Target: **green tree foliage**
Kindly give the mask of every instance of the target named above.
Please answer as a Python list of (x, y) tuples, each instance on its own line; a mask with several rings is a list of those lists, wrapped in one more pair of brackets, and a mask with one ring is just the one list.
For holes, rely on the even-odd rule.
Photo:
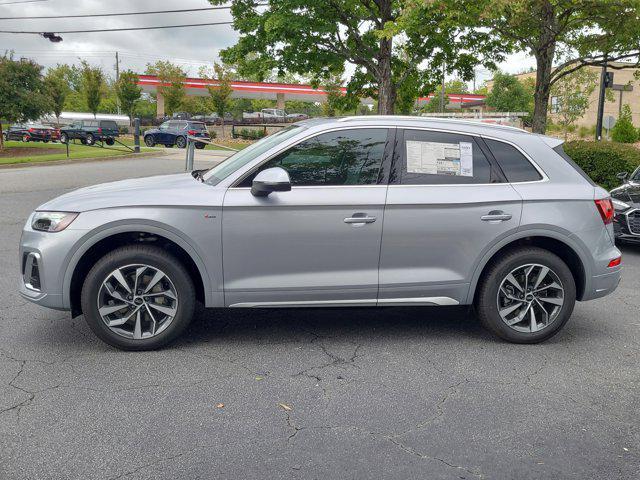
[(132, 70), (126, 70), (120, 74), (118, 79), (115, 84), (115, 92), (122, 110), (130, 117), (130, 121), (133, 120), (136, 104), (140, 98), (143, 90), (137, 84), (138, 77)]
[(163, 85), (158, 87), (158, 91), (164, 98), (165, 113), (170, 116), (180, 108), (186, 93), (182, 82), (186, 76), (186, 72), (180, 67), (168, 61), (159, 61), (154, 64), (147, 64), (146, 73), (150, 75), (154, 75), (158, 76)]
[(598, 76), (595, 72), (585, 69), (581, 69), (563, 77), (552, 86), (551, 95), (556, 98), (555, 113), (557, 117), (557, 123), (563, 129), (565, 141), (567, 138), (568, 132), (573, 126), (576, 121), (584, 115), (590, 104), (590, 96), (593, 92), (597, 84)]
[[(455, 94), (468, 93), (468, 86), (466, 82), (457, 78), (445, 82), (445, 87), (444, 106), (446, 111), (449, 104), (449, 94)], [(442, 88), (439, 84), (433, 92), (433, 97), (421, 108), (421, 112), (426, 113), (442, 113), (441, 102), (441, 94)]]
[[(410, 79), (413, 91), (424, 94), (432, 90), (441, 77), (443, 62), (449, 72), (456, 71), (464, 78), (472, 78), (474, 66), (483, 58), (489, 58), (488, 65), (503, 58), (499, 52), (502, 47), (483, 30), (466, 28), (462, 22), (467, 17), (451, 18), (446, 6), (457, 4), (455, 0), (432, 0), (426, 1), (404, 0), (331, 0), (312, 2), (301, 2), (297, 0), (270, 0), (258, 8), (254, 1), (232, 0), (231, 9), (234, 19), (234, 27), (241, 35), (236, 45), (221, 52), (224, 62), (236, 65), (241, 76), (264, 79), (272, 72), (306, 75), (319, 84), (327, 82), (333, 76), (343, 75), (347, 64), (355, 65), (355, 69), (346, 86), (350, 96), (361, 97), (377, 97), (378, 113), (393, 114), (399, 88)], [(228, 0), (209, 0), (213, 5), (227, 4)]]
[(67, 66), (59, 65), (48, 70), (44, 79), (46, 93), (49, 98), (52, 110), (59, 126), (59, 119), (65, 105), (67, 97), (71, 90), (70, 84), (67, 75)]
[[(10, 123), (37, 119), (43, 114), (51, 110), (51, 106), (46, 91), (42, 75), (42, 67), (31, 60), (22, 60), (16, 61), (10, 56), (0, 56), (0, 117)], [(2, 128), (0, 123), (0, 148), (4, 148), (2, 133)]]
[(529, 93), (523, 84), (514, 76), (509, 74), (496, 71), (493, 78), (493, 85), (486, 98), (486, 104), (500, 112), (521, 112), (528, 111), (532, 100)]
[(640, 14), (640, 2), (635, 0), (458, 0), (458, 12), (463, 11), (471, 23), (475, 20), (476, 26), (488, 28), (493, 35), (506, 46), (530, 53), (536, 60), (536, 77), (532, 126), (534, 132), (545, 133), (549, 100), (552, 86), (563, 77), (588, 65), (600, 66), (608, 60), (636, 59), (628, 67), (635, 67), (640, 49), (640, 31), (637, 20)]
[(105, 77), (100, 67), (93, 67), (83, 60), (82, 65), (82, 90), (86, 103), (87, 109), (95, 116), (99, 109), (104, 91), (105, 83)]
[(633, 125), (632, 120), (632, 113), (629, 104), (624, 104), (620, 117), (617, 121), (612, 130), (612, 140), (616, 142), (625, 143), (634, 143), (638, 141), (638, 132)]
[(227, 68), (215, 62), (213, 66), (213, 71), (215, 78), (216, 85), (207, 87), (210, 98), (210, 103), (214, 112), (216, 113), (221, 120), (222, 124), (222, 135), (224, 138), (224, 121), (225, 115), (231, 110), (231, 97), (233, 90), (231, 85), (232, 79), (232, 72)]

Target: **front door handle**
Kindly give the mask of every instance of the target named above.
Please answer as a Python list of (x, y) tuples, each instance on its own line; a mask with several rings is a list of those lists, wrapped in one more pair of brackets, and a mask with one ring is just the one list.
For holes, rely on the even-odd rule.
[(354, 213), (352, 217), (344, 218), (344, 223), (351, 224), (363, 224), (372, 223), (376, 221), (376, 217), (369, 216), (363, 213)]
[(507, 214), (502, 211), (498, 210), (494, 210), (496, 211), (491, 211), (486, 215), (482, 216), (481, 219), (483, 221), (497, 222), (510, 220), (513, 216), (511, 214)]

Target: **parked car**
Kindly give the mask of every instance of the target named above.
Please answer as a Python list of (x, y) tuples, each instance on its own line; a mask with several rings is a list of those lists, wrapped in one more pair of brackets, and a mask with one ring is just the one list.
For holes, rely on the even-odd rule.
[(260, 112), (243, 112), (243, 119), (250, 120), (259, 119), (266, 122), (285, 122), (287, 118), (287, 114), (283, 109), (271, 108), (262, 109)]
[(42, 127), (48, 131), (50, 136), (50, 140), (53, 142), (60, 141), (60, 129), (58, 128), (53, 127), (49, 126), (44, 126)]
[(615, 235), (617, 240), (625, 242), (640, 242), (640, 167), (639, 167), (629, 176), (628, 172), (623, 172), (617, 175), (624, 184), (610, 191), (615, 211), (614, 226)]
[(115, 143), (115, 138), (119, 136), (119, 130), (116, 122), (112, 120), (80, 120), (60, 129), (60, 140), (63, 144), (74, 139), (79, 139), (83, 144), (92, 145), (98, 142), (103, 142), (110, 146)]
[(49, 128), (39, 124), (16, 124), (9, 127), (5, 133), (5, 140), (13, 140), (27, 142), (42, 142), (46, 143), (52, 140)]
[[(188, 136), (201, 138), (206, 140), (210, 140), (210, 136), (205, 124), (201, 122), (181, 120), (172, 120), (162, 124), (156, 129), (149, 129), (144, 134), (144, 142), (148, 147), (152, 147), (158, 144), (164, 145), (166, 147), (171, 147), (175, 145), (179, 148), (185, 148), (187, 144)], [(194, 146), (199, 149), (205, 148), (206, 144), (199, 142)]]
[(621, 253), (613, 243), (613, 206), (608, 192), (592, 183), (574, 163), (566, 160), (560, 140), (512, 128), (470, 122), (410, 117), (367, 116), (303, 121), (262, 139), (209, 170), (115, 182), (79, 189), (38, 206), (25, 225), (20, 245), (22, 297), (44, 306), (83, 314), (91, 329), (105, 342), (126, 350), (156, 349), (176, 338), (192, 320), (196, 300), (208, 307), (328, 307), (473, 305), (482, 323), (495, 334), (511, 342), (536, 343), (552, 337), (567, 323), (576, 302), (600, 298), (616, 290), (621, 274)]

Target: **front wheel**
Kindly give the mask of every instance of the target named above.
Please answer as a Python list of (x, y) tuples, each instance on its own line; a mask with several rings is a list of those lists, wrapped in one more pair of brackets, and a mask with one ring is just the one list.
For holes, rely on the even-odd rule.
[(187, 142), (186, 138), (181, 136), (177, 138), (175, 143), (177, 147), (182, 149), (185, 148), (186, 148)]
[(96, 139), (95, 138), (93, 134), (89, 133), (86, 137), (86, 144), (90, 146), (95, 144)]
[(486, 328), (505, 340), (516, 343), (536, 343), (544, 341), (552, 337), (564, 326), (571, 316), (576, 298), (575, 280), (567, 265), (556, 255), (546, 250), (536, 247), (522, 247), (509, 252), (492, 264), (483, 276), (477, 296), (476, 308), (481, 321)]
[(134, 245), (120, 248), (109, 253), (100, 259), (91, 270), (84, 281), (81, 298), (83, 312), (88, 325), (99, 338), (110, 345), (125, 350), (148, 350), (162, 347), (177, 338), (192, 320), (195, 306), (194, 286), (190, 276), (180, 261), (161, 248), (147, 245)]
[(22, 141), (26, 143), (30, 141), (30, 137), (28, 135), (24, 135), (22, 139)]
[(148, 135), (144, 137), (144, 142), (147, 147), (153, 147), (155, 146), (155, 142), (153, 137), (152, 135)]
[(67, 144), (69, 140), (67, 135), (66, 133), (62, 133), (60, 136), (60, 142), (63, 144)]

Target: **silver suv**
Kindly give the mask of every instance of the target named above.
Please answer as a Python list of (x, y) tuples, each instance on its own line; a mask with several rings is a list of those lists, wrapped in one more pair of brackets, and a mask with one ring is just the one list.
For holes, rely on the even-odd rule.
[(468, 122), (410, 117), (367, 116), (299, 122), (246, 148), (210, 170), (116, 182), (80, 189), (43, 204), (28, 218), (21, 240), (21, 293), (26, 299), (47, 307), (83, 314), (91, 329), (104, 341), (121, 349), (140, 350), (160, 347), (178, 336), (192, 320), (196, 300), (211, 308), (473, 305), (482, 323), (497, 335), (512, 342), (533, 343), (548, 339), (560, 330), (571, 315), (576, 300), (590, 300), (612, 293), (621, 278), (621, 253), (614, 245), (612, 222), (614, 211), (608, 192), (592, 183), (562, 150), (562, 141), (512, 128)]

